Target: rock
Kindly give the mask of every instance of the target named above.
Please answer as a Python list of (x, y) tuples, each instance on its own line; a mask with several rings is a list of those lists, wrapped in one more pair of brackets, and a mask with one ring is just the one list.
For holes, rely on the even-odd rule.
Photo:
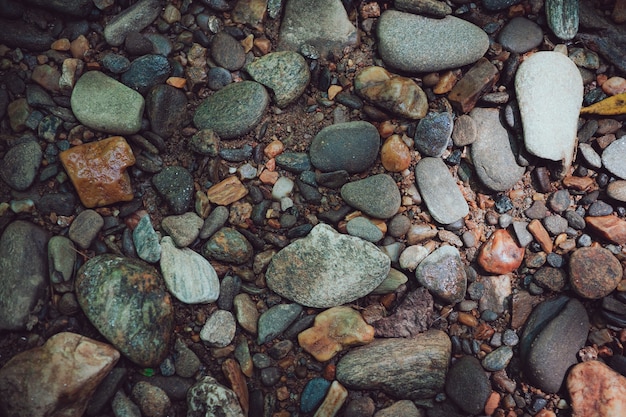
[(240, 69), (244, 66), (246, 59), (246, 55), (243, 46), (233, 37), (224, 31), (219, 31), (213, 38), (211, 45), (211, 55), (218, 67), (224, 68), (230, 71), (235, 71)]
[(207, 320), (200, 333), (200, 337), (208, 346), (221, 348), (229, 345), (233, 340), (236, 330), (236, 324), (235, 319), (230, 311), (220, 310), (216, 310)]
[[(34, 24), (27, 24), (22, 19), (16, 20), (10, 20), (2, 18), (0, 24), (3, 28), (0, 34), (0, 42), (12, 48), (24, 48), (33, 51), (45, 51), (49, 49), (54, 39), (48, 31), (42, 31), (39, 27)], [(10, 3), (3, 3), (4, 8)]]
[(306, 0), (292, 0), (286, 3), (279, 34), (278, 50), (289, 50), (300, 52), (308, 45), (314, 47), (321, 56), (325, 58), (332, 51), (342, 51), (344, 47), (352, 46), (358, 43), (357, 29), (352, 24), (341, 1), (337, 0), (323, 0), (313, 4)]
[(384, 219), (390, 218), (398, 212), (401, 204), (401, 196), (398, 188), (392, 177), (386, 174), (379, 174), (363, 179), (345, 184), (341, 189), (341, 196), (349, 205), (373, 217)]
[(509, 346), (501, 346), (486, 355), (483, 359), (481, 363), (484, 369), (491, 372), (500, 371), (504, 369), (509, 363), (513, 356), (513, 349)]
[(269, 95), (261, 84), (251, 81), (245, 81), (227, 85), (204, 100), (198, 107), (193, 118), (193, 122), (198, 129), (212, 129), (221, 139), (231, 139), (246, 134), (256, 126), (261, 120), (269, 103)]
[(530, 153), (539, 157), (555, 161), (563, 161), (563, 172), (567, 172), (572, 162), (576, 139), (578, 117), (582, 103), (583, 87), (581, 75), (575, 64), (566, 56), (558, 52), (548, 51), (542, 51), (534, 54), (522, 62), (516, 74), (515, 85), (522, 121), (525, 146)]
[(423, 14), (441, 18), (452, 13), (452, 8), (442, 1), (432, 0), (395, 0), (394, 5), (396, 9), (418, 15), (422, 15)]
[(187, 407), (188, 405), (187, 417), (209, 417), (219, 415), (225, 417), (245, 417), (236, 395), (233, 391), (219, 384), (213, 377), (205, 376), (191, 387), (187, 394)]
[(318, 169), (324, 172), (330, 172), (344, 170), (351, 174), (365, 171), (373, 164), (377, 156), (380, 143), (380, 137), (377, 129), (370, 123), (363, 121), (356, 121), (331, 125), (324, 128), (315, 136), (311, 144), (309, 152), (312, 164)]
[(334, 357), (337, 353), (348, 347), (368, 344), (374, 340), (374, 328), (366, 323), (363, 319), (360, 313), (348, 306), (341, 306), (331, 308), (317, 315), (315, 319), (314, 326), (302, 332), (298, 336), (298, 343), (303, 349), (315, 357), (318, 362), (324, 362), (329, 360)]
[(394, 134), (385, 140), (380, 152), (381, 163), (386, 170), (390, 172), (401, 172), (406, 169), (408, 169), (411, 163), (411, 152), (408, 146), (404, 142), (400, 136)]
[(39, 143), (35, 140), (28, 139), (8, 149), (4, 156), (0, 165), (0, 177), (5, 182), (13, 189), (19, 191), (23, 191), (27, 189), (32, 185), (36, 178), (42, 161), (43, 153)]
[(466, 113), (472, 110), (480, 98), (487, 93), (491, 92), (499, 76), (499, 71), (488, 59), (483, 57), (478, 60), (453, 87), (448, 94), (448, 99), (454, 108), (460, 113)]
[(310, 72), (307, 64), (305, 60), (300, 54), (290, 51), (269, 53), (246, 65), (244, 70), (256, 81), (262, 84), (273, 92), (273, 99), (278, 107), (283, 108), (295, 101), (302, 95), (308, 85), (310, 78)]
[(608, 216), (593, 217), (589, 216), (584, 218), (585, 222), (593, 232), (602, 238), (618, 245), (622, 245), (626, 244), (626, 221), (623, 220), (615, 216), (610, 215)]
[(397, 416), (410, 417), (419, 417), (423, 415), (421, 411), (415, 405), (412, 401), (408, 400), (400, 400), (395, 402), (390, 406), (380, 410), (373, 417), (393, 417)]
[(540, 45), (543, 40), (543, 31), (537, 23), (524, 17), (513, 17), (502, 29), (498, 35), (498, 42), (506, 49), (515, 53), (525, 53)]
[(100, 214), (93, 210), (87, 209), (78, 214), (70, 226), (68, 234), (69, 238), (78, 245), (82, 249), (88, 249), (104, 225), (104, 219)]
[(561, 388), (568, 369), (577, 362), (576, 354), (584, 345), (587, 338), (589, 327), (589, 319), (583, 305), (577, 300), (562, 296), (556, 299), (545, 301), (535, 308), (528, 319), (520, 341), (520, 355), (526, 371), (525, 375), (532, 384), (547, 393), (555, 393)]
[(167, 58), (161, 55), (151, 54), (139, 57), (132, 61), (129, 69), (121, 75), (121, 79), (122, 83), (142, 94), (146, 94), (151, 88), (166, 81), (171, 72), (171, 66)]
[(482, 278), (482, 283), (484, 287), (484, 291), (479, 301), (479, 308), (481, 312), (488, 310), (492, 311), (498, 314), (502, 314), (505, 310), (505, 303), (507, 299), (511, 294), (512, 290), (511, 285), (511, 279), (509, 275), (500, 275), (498, 276), (486, 276)]
[(202, 253), (206, 258), (229, 263), (239, 264), (243, 264), (249, 261), (253, 255), (253, 251), (252, 246), (248, 240), (239, 232), (233, 228), (223, 227), (211, 236), (202, 249)]
[(118, 46), (123, 43), (127, 35), (131, 32), (140, 32), (154, 21), (161, 11), (161, 3), (157, 0), (141, 0), (126, 9), (117, 15), (108, 23), (104, 29), (104, 35), (106, 42), (113, 46)]
[(432, 398), (443, 389), (451, 351), (451, 343), (449, 338), (444, 332), (437, 330), (430, 330), (410, 339), (399, 338), (377, 339), (368, 345), (353, 349), (341, 358), (337, 364), (336, 373), (337, 380), (348, 388), (362, 390), (380, 390), (399, 399), (417, 399)]
[(344, 387), (337, 381), (333, 381), (331, 384), (329, 389), (324, 400), (315, 415), (322, 416), (335, 416), (339, 411), (347, 398), (348, 394), (348, 390)]
[(309, 380), (302, 391), (300, 403), (300, 410), (304, 413), (308, 413), (314, 411), (322, 402), (332, 382), (320, 377), (316, 377)]
[(491, 392), (491, 385), (489, 379), (486, 375), (478, 359), (471, 356), (463, 356), (454, 363), (450, 368), (446, 377), (445, 390), (448, 396), (464, 411), (470, 414), (480, 414), (483, 410), (486, 402)]
[(422, 287), (408, 293), (392, 314), (376, 321), (373, 324), (376, 336), (385, 338), (402, 337), (408, 338), (414, 337), (428, 329), (433, 321), (434, 307), (433, 309), (434, 302), (433, 298), (426, 288)]
[[(475, 62), (485, 54), (489, 45), (488, 37), (482, 29), (464, 20), (451, 16), (447, 16), (442, 19), (435, 19), (392, 10), (387, 10), (382, 14), (377, 23), (377, 32), (379, 40), (379, 52), (384, 62), (396, 69), (409, 72), (430, 72), (453, 68), (461, 67)], [(420, 34), (417, 36), (406, 37), (410, 33)]]
[(575, 365), (568, 374), (566, 386), (571, 400), (572, 415), (584, 417), (588, 416), (607, 417), (621, 415), (626, 409), (626, 378), (613, 370), (599, 360), (592, 360)]
[(47, 250), (48, 256), (48, 269), (51, 282), (55, 285), (55, 289), (61, 293), (61, 288), (68, 290), (72, 289), (73, 281), (73, 274), (77, 256), (77, 252), (71, 240), (63, 236), (53, 236), (48, 242), (48, 246)]
[(606, 190), (607, 196), (615, 200), (622, 202), (626, 202), (626, 180), (617, 180), (608, 184)]
[[(256, 308), (256, 304), (250, 297), (248, 294), (242, 293), (234, 295), (233, 304), (233, 308), (239, 325), (245, 330), (255, 335), (258, 333), (258, 324), (259, 314)], [(222, 282), (224, 282), (229, 277), (227, 276)]]
[(161, 241), (161, 250), (160, 267), (167, 287), (170, 293), (180, 301), (187, 304), (212, 303), (218, 299), (220, 284), (216, 272), (209, 262), (199, 254), (192, 250), (187, 248), (180, 249), (175, 246), (173, 240), (167, 235)]
[(184, 378), (189, 378), (193, 377), (202, 365), (202, 363), (196, 354), (190, 349), (187, 346), (181, 339), (177, 339), (175, 343), (175, 352), (176, 350), (175, 362), (176, 374)]
[(453, 129), (453, 118), (451, 113), (445, 112), (439, 113), (431, 112), (418, 123), (414, 136), (416, 149), (424, 156), (436, 157), (440, 157), (448, 147)]
[(354, 87), (357, 94), (378, 107), (402, 117), (413, 119), (420, 119), (424, 117), (428, 110), (428, 101), (425, 93), (415, 82), (409, 78), (396, 75), (389, 72), (383, 68), (378, 66), (370, 66), (360, 71), (356, 76), (354, 80)]
[(277, 304), (266, 311), (259, 317), (258, 326), (258, 334), (257, 343), (260, 345), (272, 340), (278, 336), (284, 331), (293, 323), (303, 310), (301, 305), (297, 304)]
[(372, 294), (387, 294), (393, 292), (398, 289), (401, 285), (406, 283), (409, 279), (403, 273), (396, 269), (391, 268), (388, 275), (380, 285), (376, 289), (372, 291)]
[(452, 246), (441, 246), (422, 261), (418, 266), (415, 272), (416, 279), (419, 283), (448, 304), (455, 304), (463, 300), (467, 289), (467, 277), (464, 266), (457, 249)]
[(102, 335), (106, 338), (124, 355), (139, 366), (146, 367), (156, 367), (167, 357), (173, 324), (173, 309), (170, 297), (163, 287), (162, 278), (156, 270), (142, 261), (114, 255), (105, 254), (89, 259), (78, 271), (75, 282), (77, 300), (90, 321)]
[(168, 138), (178, 131), (189, 122), (187, 107), (187, 98), (183, 90), (164, 84), (160, 84), (151, 89), (146, 98), (146, 111), (150, 126), (151, 131), (164, 138)]
[(149, 215), (145, 214), (140, 219), (132, 234), (133, 241), (138, 257), (149, 263), (155, 263), (159, 261), (162, 249), (159, 242), (159, 236), (154, 229)]
[(571, 254), (569, 262), (569, 269), (570, 283), (573, 290), (579, 295), (584, 298), (591, 299), (600, 299), (610, 294), (618, 285), (622, 279), (622, 266), (616, 257), (607, 249), (599, 247), (586, 247), (580, 248)]
[(181, 214), (185, 213), (191, 204), (194, 190), (194, 182), (192, 176), (186, 169), (181, 166), (168, 166), (152, 177), (152, 182), (157, 191), (175, 214)]
[(514, 271), (520, 266), (524, 258), (525, 250), (523, 247), (519, 247), (508, 232), (504, 229), (497, 229), (482, 246), (479, 252), (477, 260), (479, 264), (485, 271), (496, 274), (506, 274)]
[(375, 225), (370, 221), (364, 217), (359, 217), (351, 219), (346, 225), (346, 230), (350, 235), (354, 236), (359, 237), (367, 241), (374, 243), (382, 239), (383, 235), (382, 231)]
[(221, 206), (217, 206), (209, 215), (205, 220), (199, 236), (200, 239), (206, 239), (213, 235), (215, 232), (223, 227), (228, 219), (229, 215), (229, 211), (227, 207)]
[(161, 226), (162, 230), (169, 235), (177, 247), (185, 247), (189, 246), (198, 238), (200, 231), (203, 227), (204, 221), (200, 216), (192, 212), (188, 212), (180, 215), (168, 216), (162, 219)]
[(132, 389), (131, 397), (141, 410), (143, 416), (150, 417), (164, 417), (168, 415), (169, 408), (171, 407), (171, 401), (164, 391), (160, 388), (145, 381), (138, 381)]
[(546, 17), (548, 25), (554, 34), (561, 40), (568, 41), (574, 38), (578, 31), (579, 20), (578, 5), (578, 1), (566, 0), (547, 0), (545, 5)]
[(626, 151), (626, 135), (617, 140), (613, 141), (610, 145), (606, 147), (602, 153), (602, 164), (610, 173), (622, 179), (626, 179), (626, 169), (623, 163), (623, 156)]
[(47, 247), (49, 236), (43, 229), (31, 223), (17, 219), (8, 225), (0, 238), (0, 330), (16, 330), (29, 329), (37, 323), (36, 315), (41, 307), (37, 304), (43, 303), (47, 282)]
[(112, 346), (73, 333), (63, 332), (52, 336), (44, 345), (20, 353), (12, 357), (0, 370), (0, 411), (3, 415), (28, 416), (35, 417), (56, 416), (79, 417), (83, 415), (93, 394), (100, 383), (119, 360), (119, 353)]
[(533, 276), (533, 280), (542, 288), (546, 288), (552, 291), (558, 292), (562, 291), (565, 286), (567, 281), (567, 277), (565, 272), (562, 268), (546, 267), (540, 267)]
[(145, 101), (141, 94), (110, 77), (98, 71), (89, 71), (82, 75), (72, 90), (71, 101), (71, 109), (78, 120), (87, 127), (108, 133), (121, 135), (128, 134), (133, 134), (139, 131), (141, 127), (141, 119), (144, 111)]
[(239, 200), (248, 194), (248, 190), (236, 176), (230, 176), (209, 188), (207, 192), (207, 196), (210, 202), (222, 206), (226, 206)]
[(450, 224), (465, 217), (469, 212), (469, 207), (456, 183), (442, 159), (438, 158), (427, 157), (420, 160), (415, 169), (416, 182), (422, 197), (430, 214), (434, 220), (442, 224)]
[[(266, 281), (269, 288), (280, 295), (305, 306), (322, 308), (338, 306), (355, 300), (366, 295), (376, 288), (386, 277), (390, 266), (390, 259), (372, 244), (361, 239), (336, 233), (330, 226), (320, 223), (312, 229), (308, 236), (293, 242), (276, 254), (272, 259), (266, 272)], [(292, 276), (300, 277), (297, 286), (293, 285)]]
[(515, 155), (511, 144), (515, 142), (501, 122), (499, 109), (475, 108), (469, 113), (476, 125), (476, 139), (471, 148), (471, 154), (476, 172), (482, 183), (494, 191), (505, 191), (511, 189), (523, 176), (525, 168), (517, 164)]
[(476, 125), (473, 119), (468, 115), (461, 115), (455, 119), (452, 133), (451, 137), (455, 146), (460, 147), (472, 144), (476, 139), (477, 132), (476, 131)]

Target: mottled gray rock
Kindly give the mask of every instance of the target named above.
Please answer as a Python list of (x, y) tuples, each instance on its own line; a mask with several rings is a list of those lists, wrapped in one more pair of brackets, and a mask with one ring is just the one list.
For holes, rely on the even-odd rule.
[(477, 415), (483, 411), (487, 399), (491, 393), (491, 384), (480, 363), (475, 357), (469, 356), (463, 356), (452, 365), (449, 370), (446, 379), (445, 390), (448, 396), (461, 408), (467, 413)]
[(104, 30), (104, 35), (106, 42), (113, 46), (118, 46), (123, 43), (128, 33), (136, 31), (138, 32), (142, 30), (155, 20), (158, 15), (161, 11), (161, 4), (159, 0), (141, 0), (126, 9), (114, 17), (106, 26)]
[(202, 249), (202, 254), (207, 258), (230, 263), (239, 264), (245, 263), (251, 259), (253, 255), (252, 245), (241, 233), (234, 229), (229, 227), (223, 227), (211, 236)]
[(442, 246), (426, 257), (418, 266), (415, 272), (416, 280), (435, 295), (447, 303), (456, 304), (464, 298), (467, 287), (467, 277), (464, 265), (460, 257), (459, 251), (454, 246)]
[(192, 201), (194, 189), (194, 183), (193, 178), (187, 169), (181, 166), (173, 166), (166, 166), (162, 171), (152, 177), (152, 182), (160, 196), (163, 198), (175, 214), (182, 214), (186, 212)]
[(236, 322), (234, 317), (231, 312), (224, 310), (216, 310), (206, 321), (200, 333), (200, 338), (211, 347), (224, 347), (229, 345), (232, 341), (235, 335), (236, 329)]
[(407, 12), (419, 15), (428, 15), (441, 18), (452, 13), (452, 8), (443, 1), (433, 0), (395, 0), (394, 5), (396, 9)]
[(146, 98), (146, 110), (147, 116), (150, 122), (150, 129), (158, 135), (164, 138), (168, 138), (178, 131), (189, 122), (189, 113), (187, 110), (187, 98), (183, 90), (164, 84), (159, 84), (150, 90)]
[(373, 217), (384, 219), (390, 218), (396, 214), (401, 204), (401, 197), (400, 192), (393, 178), (387, 174), (379, 174), (363, 179), (345, 184), (341, 189), (341, 196), (349, 205)]
[(626, 155), (626, 136), (625, 136), (613, 142), (605, 148), (602, 154), (602, 162), (605, 168), (614, 175), (622, 179), (626, 179), (626, 165), (624, 162), (624, 155)]
[(212, 377), (206, 376), (191, 387), (187, 394), (187, 407), (188, 405), (187, 417), (210, 417), (219, 415), (225, 417), (245, 417), (236, 394), (229, 389), (221, 385)]
[(470, 114), (475, 123), (477, 131), (476, 139), (471, 148), (471, 156), (478, 176), (484, 185), (495, 191), (506, 191), (513, 187), (523, 176), (525, 169), (517, 164), (512, 145), (514, 139), (502, 124), (499, 110), (490, 108), (474, 108)]
[(258, 334), (257, 341), (259, 345), (261, 345), (275, 338), (284, 332), (297, 318), (303, 310), (302, 306), (298, 304), (277, 304), (266, 311), (259, 317), (258, 324)]
[(203, 227), (204, 221), (200, 216), (192, 212), (188, 212), (180, 215), (168, 216), (162, 220), (161, 225), (163, 231), (169, 235), (178, 247), (186, 247), (192, 244), (199, 236), (201, 228)]
[(406, 72), (429, 72), (464, 66), (475, 62), (483, 56), (489, 47), (488, 35), (480, 28), (464, 20), (451, 16), (447, 16), (441, 20), (392, 10), (387, 10), (380, 17), (377, 24), (377, 30), (379, 41), (378, 48), (383, 61), (392, 67)]
[(154, 263), (159, 261), (161, 254), (161, 247), (159, 243), (159, 237), (154, 229), (149, 216), (147, 214), (142, 217), (133, 231), (133, 242), (138, 256), (145, 261), (150, 263)]
[(96, 237), (104, 225), (104, 218), (97, 212), (95, 210), (87, 209), (78, 214), (70, 226), (68, 233), (69, 238), (81, 248), (85, 249), (89, 248)]
[[(305, 306), (316, 307), (331, 307), (348, 303), (366, 295), (376, 288), (387, 276), (390, 266), (390, 259), (372, 244), (361, 239), (337, 233), (329, 225), (319, 224), (312, 229), (307, 237), (295, 241), (273, 256), (266, 273), (267, 286), (280, 295)], [(300, 277), (297, 281), (292, 280), (294, 276)]]
[(442, 224), (450, 224), (463, 218), (469, 213), (469, 207), (450, 172), (442, 159), (438, 158), (427, 157), (420, 160), (415, 169), (416, 182), (418, 186), (421, 195), (431, 216), (438, 222)]
[(519, 53), (525, 53), (540, 45), (543, 40), (543, 31), (539, 25), (529, 19), (522, 17), (515, 17), (506, 24), (498, 34), (498, 42), (506, 49), (512, 52)]
[[(395, 417), (399, 416), (406, 417), (419, 417), (423, 415), (421, 411), (417, 408), (413, 402), (409, 400), (400, 400), (395, 402), (390, 406), (380, 410), (374, 414), (374, 417)], [(363, 416), (366, 414), (358, 414)]]
[(383, 232), (375, 225), (370, 221), (364, 217), (360, 216), (350, 220), (346, 225), (346, 229), (348, 233), (353, 236), (359, 237), (370, 242), (374, 243), (378, 241), (383, 238)]
[(431, 112), (419, 122), (414, 136), (416, 149), (424, 156), (438, 157), (441, 156), (449, 144), (453, 128), (453, 118), (451, 113), (445, 112), (439, 113)]
[(136, 90), (142, 94), (146, 94), (151, 88), (165, 82), (171, 73), (171, 66), (167, 58), (161, 55), (151, 54), (139, 57), (132, 61), (129, 69), (121, 75), (121, 82), (132, 89)]
[(380, 390), (399, 399), (419, 399), (432, 398), (443, 389), (446, 374), (451, 352), (451, 343), (449, 338), (444, 332), (437, 330), (430, 330), (411, 339), (399, 338), (377, 339), (368, 345), (351, 350), (337, 362), (336, 375), (337, 380), (348, 388), (371, 390)]
[(43, 154), (41, 147), (37, 141), (28, 139), (10, 148), (5, 154), (0, 165), (0, 178), (9, 185), (12, 189), (20, 191), (25, 190), (32, 185), (37, 175), (42, 160)]
[(61, 289), (72, 290), (72, 281), (75, 263), (76, 263), (77, 252), (71, 240), (63, 236), (53, 236), (48, 243), (48, 268), (51, 281), (59, 292), (65, 292)]

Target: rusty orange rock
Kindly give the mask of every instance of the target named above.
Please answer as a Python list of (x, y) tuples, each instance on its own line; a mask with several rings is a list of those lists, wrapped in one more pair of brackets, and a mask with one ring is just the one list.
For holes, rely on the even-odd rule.
[(576, 364), (571, 370), (567, 378), (567, 387), (571, 399), (572, 417), (595, 416), (599, 417), (622, 416), (626, 414), (626, 378), (613, 370), (603, 363), (595, 360)]
[(248, 415), (249, 405), (249, 393), (245, 378), (239, 365), (233, 358), (227, 358), (222, 365), (222, 371), (228, 380), (233, 391), (237, 396), (242, 409), (244, 411), (244, 415)]
[(404, 142), (399, 135), (391, 135), (384, 143), (380, 151), (382, 164), (387, 171), (394, 172), (400, 172), (408, 168), (411, 162), (411, 153), (409, 147)]
[(543, 225), (538, 219), (533, 219), (527, 227), (528, 230), (546, 253), (551, 253), (553, 249), (553, 244), (552, 240)]
[(211, 187), (207, 192), (208, 199), (212, 203), (220, 205), (228, 205), (243, 198), (248, 193), (247, 189), (236, 176), (232, 176), (223, 180), (219, 183)]
[(591, 217), (591, 216), (585, 218), (586, 223), (595, 234), (615, 244), (621, 245), (626, 244), (626, 221), (610, 215), (608, 216)]
[(493, 233), (480, 249), (478, 257), (478, 263), (485, 271), (496, 274), (501, 275), (509, 273), (518, 268), (522, 263), (525, 251), (524, 248), (519, 247), (509, 233), (503, 229), (498, 229)]
[(135, 163), (135, 158), (130, 147), (124, 138), (119, 135), (98, 141), (73, 147), (60, 153), (60, 159), (84, 206), (88, 208), (100, 207), (122, 201), (129, 201), (133, 199), (133, 194), (130, 179), (126, 169)]

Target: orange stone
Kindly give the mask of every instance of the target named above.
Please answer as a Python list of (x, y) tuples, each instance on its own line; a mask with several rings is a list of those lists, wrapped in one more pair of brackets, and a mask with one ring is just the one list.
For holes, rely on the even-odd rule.
[(259, 175), (259, 179), (262, 183), (266, 184), (271, 185), (275, 184), (279, 177), (279, 173), (275, 171), (271, 171), (267, 169), (263, 170), (261, 174)]
[(331, 85), (328, 89), (328, 97), (330, 100), (334, 100), (334, 99), (338, 93), (342, 91), (343, 89), (341, 86), (337, 85)]
[(69, 39), (65, 38), (61, 38), (53, 42), (51, 46), (51, 49), (58, 51), (66, 51), (70, 50), (70, 43)]
[(494, 414), (497, 408), (500, 401), (500, 396), (497, 392), (493, 391), (492, 392), (486, 402), (484, 410), (486, 415), (490, 416)]
[(71, 42), (70, 49), (73, 58), (79, 59), (83, 59), (86, 53), (90, 47), (88, 39), (83, 35), (79, 35), (76, 39)]
[(451, 91), (456, 84), (460, 78), (461, 74), (459, 70), (449, 70), (440, 75), (437, 83), (433, 89), (434, 94), (446, 94)]
[(219, 183), (211, 187), (207, 192), (208, 199), (211, 203), (225, 206), (239, 200), (249, 193), (247, 189), (236, 176), (232, 176), (225, 179)]
[(60, 159), (84, 206), (88, 208), (100, 207), (122, 201), (129, 201), (133, 199), (133, 194), (130, 179), (126, 169), (135, 163), (135, 158), (130, 147), (124, 138), (119, 135), (102, 140), (73, 147), (60, 153)]
[(610, 216), (588, 217), (584, 218), (588, 227), (597, 235), (615, 244), (620, 245), (626, 244), (626, 221), (625, 221), (614, 216)]
[(561, 181), (565, 187), (579, 191), (590, 191), (594, 184), (594, 180), (592, 178), (588, 177), (567, 176)]
[(624, 416), (626, 412), (626, 378), (598, 360), (592, 360), (574, 365), (569, 373), (566, 384), (571, 400), (572, 416), (578, 417), (591, 416), (603, 417)]
[(269, 160), (270, 159), (274, 158), (280, 154), (284, 151), (284, 145), (281, 141), (276, 139), (277, 140), (274, 140), (265, 147), (264, 152), (265, 156), (267, 156)]
[(538, 219), (533, 219), (527, 227), (528, 230), (546, 253), (551, 253), (553, 250), (553, 243), (548, 233), (542, 224)]
[(410, 150), (399, 135), (391, 135), (384, 143), (381, 149), (381, 160), (382, 164), (387, 171), (394, 172), (400, 172), (408, 168), (411, 162), (411, 154)]
[(237, 396), (242, 409), (245, 415), (248, 415), (249, 407), (249, 393), (245, 378), (238, 363), (233, 358), (227, 358), (222, 365), (222, 370), (229, 382), (232, 390)]
[(503, 229), (498, 229), (493, 233), (483, 245), (479, 251), (478, 260), (479, 265), (486, 271), (494, 274), (503, 275), (512, 272), (520, 266), (523, 260), (525, 249), (518, 246), (509, 233)]
[(180, 77), (170, 77), (166, 80), (166, 84), (167, 84), (174, 87), (179, 89), (183, 89), (185, 86), (187, 81), (186, 78)]

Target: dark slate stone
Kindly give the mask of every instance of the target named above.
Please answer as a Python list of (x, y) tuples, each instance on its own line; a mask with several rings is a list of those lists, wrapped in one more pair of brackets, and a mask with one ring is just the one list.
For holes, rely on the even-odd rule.
[(430, 113), (419, 122), (414, 138), (416, 148), (421, 154), (426, 156), (437, 157), (441, 156), (446, 149), (450, 140), (453, 128), (453, 119), (451, 114), (447, 112), (441, 113)]
[(151, 89), (146, 99), (146, 111), (150, 124), (151, 130), (158, 135), (165, 138), (169, 137), (180, 130), (185, 125), (189, 123), (189, 116), (187, 110), (187, 97), (183, 91), (174, 87), (164, 84), (160, 84)]
[(121, 75), (121, 82), (129, 87), (134, 89), (144, 94), (152, 87), (165, 81), (169, 77), (171, 70), (171, 66), (167, 58), (161, 55), (144, 55), (132, 61), (129, 69)]
[(152, 181), (157, 191), (167, 203), (175, 214), (182, 214), (186, 212), (192, 202), (194, 189), (193, 179), (191, 175), (185, 168), (178, 166), (170, 166), (165, 168), (153, 177)]
[(486, 375), (478, 359), (472, 356), (463, 356), (451, 366), (446, 377), (445, 391), (450, 398), (461, 408), (466, 412), (472, 414), (480, 414), (491, 392), (491, 388), (489, 379)]

